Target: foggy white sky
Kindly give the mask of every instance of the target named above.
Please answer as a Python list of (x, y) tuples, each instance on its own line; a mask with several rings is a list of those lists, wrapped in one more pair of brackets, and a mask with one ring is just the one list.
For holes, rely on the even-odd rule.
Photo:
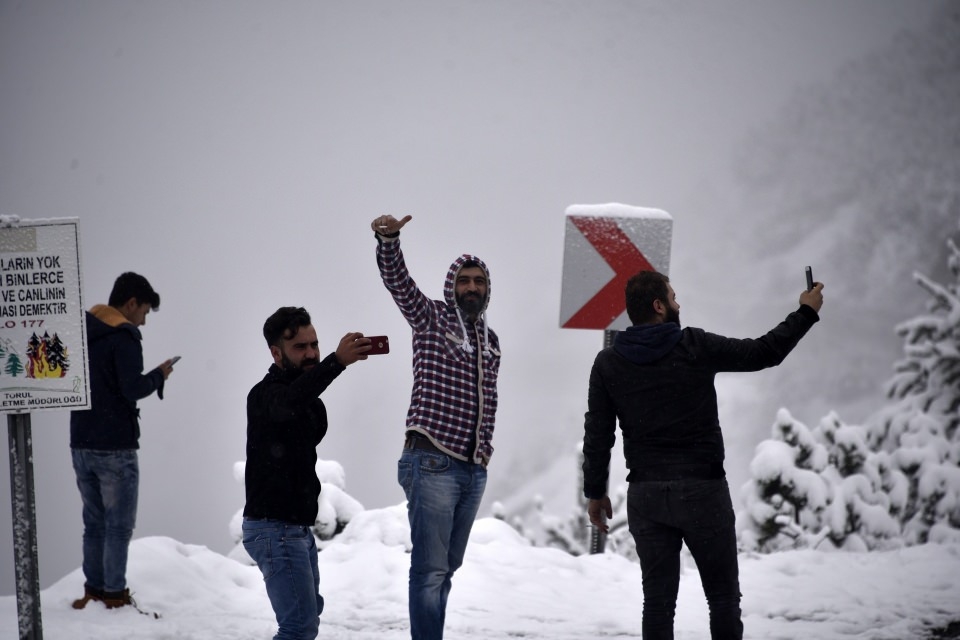
[[(391, 335), (393, 354), (353, 365), (324, 395), (331, 428), (318, 453), (345, 465), (348, 491), (370, 508), (402, 501), (395, 473), (410, 385), (409, 330), (378, 279), (369, 220), (382, 213), (415, 215), (402, 237), (411, 272), (427, 293), (439, 298), (445, 269), (456, 255), (471, 251), (491, 267), (490, 322), (502, 339), (501, 401), (486, 503), (501, 497), (580, 439), (588, 368), (603, 339), (599, 332), (558, 330), (563, 214), (570, 204), (616, 202), (665, 209), (674, 219), (671, 276), (681, 292), (685, 323), (710, 327), (712, 310), (697, 302), (697, 247), (712, 240), (711, 210), (729, 199), (727, 168), (740, 140), (806, 87), (830, 79), (841, 66), (889, 42), (900, 30), (924, 24), (934, 3), (874, 0), (794, 2), (498, 2), (91, 2), (0, 2), (0, 214), (33, 218), (79, 216), (86, 306), (105, 301), (116, 274), (131, 269), (148, 277), (163, 299), (143, 330), (147, 366), (181, 354), (163, 401), (142, 401), (140, 514), (135, 536), (159, 534), (222, 551), (231, 546), (226, 524), (244, 500), (231, 465), (244, 457), (244, 397), (271, 362), (260, 332), (263, 320), (280, 305), (305, 305), (330, 351), (347, 330)], [(70, 464), (66, 412), (33, 414), (41, 580), (44, 587), (80, 564), (80, 505)], [(9, 507), (0, 511), (0, 594), (14, 591)]]

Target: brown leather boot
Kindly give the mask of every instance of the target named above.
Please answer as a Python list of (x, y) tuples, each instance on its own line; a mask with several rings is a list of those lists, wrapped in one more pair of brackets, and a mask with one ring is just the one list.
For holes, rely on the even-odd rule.
[(84, 596), (72, 602), (72, 608), (79, 610), (84, 609), (87, 604), (91, 601), (102, 601), (105, 593), (100, 589), (93, 588), (86, 584), (84, 586)]
[(120, 592), (103, 592), (102, 597), (102, 601), (107, 609), (112, 609), (135, 604), (131, 597), (129, 589), (125, 589)]

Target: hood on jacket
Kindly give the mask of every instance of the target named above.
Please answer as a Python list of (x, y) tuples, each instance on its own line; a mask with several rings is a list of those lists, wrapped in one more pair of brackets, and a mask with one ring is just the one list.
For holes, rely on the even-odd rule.
[(444, 301), (455, 309), (460, 322), (463, 335), (462, 349), (468, 353), (472, 352), (473, 348), (470, 344), (462, 314), (455, 296), (455, 284), (460, 272), (468, 262), (476, 263), (483, 271), (487, 280), (487, 290), (483, 305), (477, 317), (477, 322), (483, 319), (484, 330), (483, 349), (485, 353), (489, 350), (488, 332), (486, 318), (486, 311), (489, 304), (491, 293), (491, 281), (488, 266), (479, 258), (469, 254), (462, 254), (450, 265), (445, 278), (443, 289)]
[(142, 339), (142, 335), (137, 327), (133, 324), (117, 309), (108, 305), (98, 304), (92, 307), (88, 313), (99, 322), (88, 322), (87, 328), (91, 341), (113, 332), (119, 329), (130, 331), (137, 339)]
[(647, 364), (658, 360), (672, 350), (681, 339), (682, 331), (678, 324), (671, 322), (654, 324), (634, 325), (618, 333), (615, 338), (613, 347), (616, 352), (628, 360), (636, 364)]

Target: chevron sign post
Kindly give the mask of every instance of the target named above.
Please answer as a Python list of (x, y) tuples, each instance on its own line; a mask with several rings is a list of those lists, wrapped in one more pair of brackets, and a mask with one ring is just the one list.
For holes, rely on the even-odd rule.
[(625, 310), (624, 290), (627, 279), (639, 271), (652, 269), (668, 275), (672, 232), (672, 217), (663, 210), (617, 204), (575, 205), (567, 207), (561, 297), (560, 326), (564, 328), (622, 330), (631, 325)]

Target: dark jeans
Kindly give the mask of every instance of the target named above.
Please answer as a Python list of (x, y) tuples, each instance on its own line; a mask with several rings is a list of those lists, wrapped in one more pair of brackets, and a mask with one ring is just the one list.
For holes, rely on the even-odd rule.
[(735, 518), (726, 479), (686, 480), (632, 482), (629, 487), (627, 501), (629, 529), (635, 540), (641, 566), (644, 597), (642, 631), (643, 640), (672, 640), (674, 619), (680, 576), (680, 553), (682, 543), (686, 543), (697, 565), (710, 611), (710, 630), (712, 640), (741, 640), (743, 635), (741, 618), (736, 537), (734, 523)]
[(126, 571), (129, 545), (135, 525), (137, 512), (139, 473), (137, 451), (132, 449), (111, 451), (72, 449), (72, 460), (82, 501), (83, 535), (83, 560), (82, 565), (86, 586), (110, 592), (122, 592), (126, 587)]
[(255, 520), (244, 518), (242, 523), (243, 546), (262, 572), (267, 594), (273, 608), (278, 624), (278, 631), (273, 640), (313, 640), (318, 636), (319, 617), (323, 610), (324, 600), (319, 591), (318, 553), (314, 536), (309, 527), (273, 520)]

